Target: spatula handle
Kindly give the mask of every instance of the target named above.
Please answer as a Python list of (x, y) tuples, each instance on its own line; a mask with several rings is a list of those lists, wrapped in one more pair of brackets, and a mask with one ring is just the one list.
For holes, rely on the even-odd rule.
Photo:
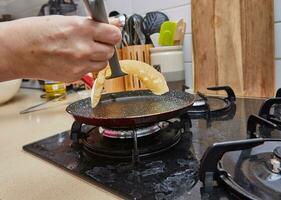
[(90, 14), (93, 20), (104, 23), (109, 23), (107, 16), (106, 10), (105, 7), (103, 0), (84, 0), (84, 3)]
[[(83, 0), (85, 5), (91, 16), (95, 21), (103, 23), (109, 23), (105, 7), (104, 2), (103, 0)], [(126, 75), (121, 69), (117, 54), (115, 48), (115, 51), (113, 56), (110, 60), (109, 58), (109, 63), (111, 70), (111, 76), (108, 78), (114, 78)]]

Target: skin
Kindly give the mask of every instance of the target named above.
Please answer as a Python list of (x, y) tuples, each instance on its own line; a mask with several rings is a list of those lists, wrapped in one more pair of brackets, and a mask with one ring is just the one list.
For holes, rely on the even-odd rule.
[(120, 21), (111, 21), (111, 24), (105, 24), (96, 22), (86, 17), (72, 16), (45, 16), (43, 17), (35, 17), (0, 23), (0, 81), (22, 78), (49, 79), (57, 81), (70, 82), (78, 80), (84, 75), (89, 72), (99, 71), (106, 67), (109, 59), (113, 56), (115, 45), (121, 41), (121, 33), (118, 27)]

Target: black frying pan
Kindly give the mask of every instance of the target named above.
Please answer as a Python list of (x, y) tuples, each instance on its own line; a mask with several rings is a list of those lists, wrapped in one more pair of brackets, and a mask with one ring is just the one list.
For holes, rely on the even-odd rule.
[(77, 122), (91, 125), (115, 128), (134, 128), (143, 126), (170, 119), (178, 116), (184, 114), (193, 103), (195, 99), (194, 95), (184, 92), (174, 90), (160, 96), (154, 94), (147, 90), (140, 91), (135, 91), (125, 92), (106, 94), (102, 95), (101, 99), (96, 108), (92, 108), (90, 97), (70, 104), (65, 110), (72, 115)]

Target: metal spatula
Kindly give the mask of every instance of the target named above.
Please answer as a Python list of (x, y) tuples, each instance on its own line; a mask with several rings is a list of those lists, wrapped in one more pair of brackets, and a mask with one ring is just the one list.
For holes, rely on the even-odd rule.
[[(109, 23), (106, 12), (103, 0), (83, 0), (84, 3), (92, 18), (93, 19), (96, 21), (104, 23)], [(121, 76), (128, 75), (122, 71), (120, 66), (116, 51), (116, 48), (113, 57), (109, 60), (109, 64), (111, 69), (111, 76), (106, 78), (109, 79), (116, 78)]]

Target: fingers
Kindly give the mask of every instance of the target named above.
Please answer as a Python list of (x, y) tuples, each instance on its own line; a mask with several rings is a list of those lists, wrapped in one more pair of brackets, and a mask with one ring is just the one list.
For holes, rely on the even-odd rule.
[(91, 70), (86, 73), (91, 72), (97, 72), (105, 68), (108, 64), (108, 62), (106, 61), (103, 61), (99, 62), (90, 62), (89, 65), (90, 67), (87, 69)]
[(120, 29), (115, 26), (108, 24), (103, 23), (99, 23), (95, 22), (92, 19), (93, 27), (92, 25), (93, 31), (93, 40), (99, 42), (108, 44), (113, 45), (115, 45), (121, 41), (121, 33)]
[(72, 69), (67, 73), (68, 75), (69, 76), (65, 76), (65, 74), (60, 76), (61, 81), (72, 82), (72, 81), (76, 81), (80, 79), (85, 75), (91, 72), (98, 72), (103, 69), (108, 65), (108, 62), (106, 61), (95, 62), (87, 61), (89, 62), (81, 63), (79, 64), (81, 65), (74, 65), (76, 66), (70, 65), (71, 66), (68, 68)]
[(110, 18), (109, 17), (109, 22), (110, 24), (115, 26), (119, 28), (122, 26), (122, 22), (117, 18), (112, 18), (114, 17)]
[(115, 50), (114, 47), (114, 46), (98, 42), (94, 42), (91, 48), (92, 49), (92, 53), (90, 59), (92, 61), (106, 61), (110, 59), (113, 55)]

